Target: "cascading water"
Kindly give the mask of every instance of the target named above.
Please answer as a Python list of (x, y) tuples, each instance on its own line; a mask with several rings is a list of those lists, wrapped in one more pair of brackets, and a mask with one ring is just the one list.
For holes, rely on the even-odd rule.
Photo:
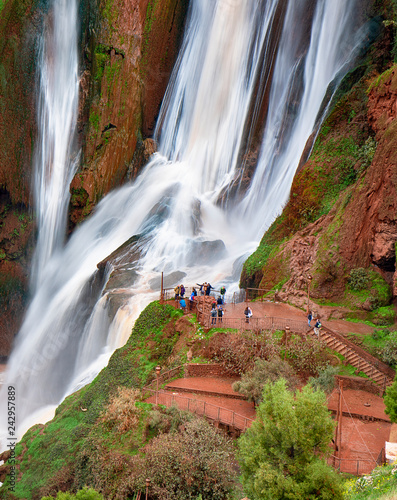
[[(39, 413), (28, 419), (34, 411), (58, 404), (65, 395), (90, 380), (106, 362), (113, 349), (124, 342), (139, 311), (159, 294), (149, 284), (163, 271), (169, 275), (175, 272), (184, 273), (184, 282), (188, 284), (204, 280), (233, 285), (238, 279), (238, 270), (233, 276), (233, 264), (255, 248), (262, 231), (270, 223), (285, 201), (302, 152), (318, 118), (324, 96), (331, 81), (341, 75), (358, 41), (350, 23), (354, 16), (355, 0), (347, 4), (342, 0), (318, 0), (308, 30), (300, 30), (300, 16), (313, 5), (313, 0), (263, 0), (192, 0), (183, 46), (163, 104), (157, 132), (159, 150), (134, 183), (108, 195), (99, 205), (91, 218), (78, 228), (62, 250), (48, 252), (40, 281), (9, 363), (5, 386), (11, 384), (17, 388), (21, 429), (42, 418)], [(137, 246), (142, 257), (134, 264), (137, 279), (129, 288), (130, 299), (119, 310), (111, 325), (106, 312), (106, 294), (95, 303), (86, 297), (98, 264), (133, 235), (141, 235)], [(271, 90), (259, 163), (250, 187), (241, 201), (232, 196), (224, 197), (228, 188), (239, 175), (241, 152), (250, 134), (254, 94), (263, 78)], [(275, 61), (274, 71), (262, 72), (264, 58)], [(295, 107), (291, 115), (291, 98)]]
[(40, 49), (40, 87), (38, 107), (39, 138), (34, 173), (34, 182), (35, 206), (38, 223), (38, 239), (34, 262), (32, 268), (32, 286), (37, 286), (42, 279), (46, 264), (54, 252), (61, 248), (64, 242), (69, 196), (69, 187), (77, 167), (78, 158), (73, 148), (73, 141), (77, 116), (79, 83), (78, 74), (77, 31), (77, 6), (75, 0), (55, 0), (52, 19), (43, 36)]

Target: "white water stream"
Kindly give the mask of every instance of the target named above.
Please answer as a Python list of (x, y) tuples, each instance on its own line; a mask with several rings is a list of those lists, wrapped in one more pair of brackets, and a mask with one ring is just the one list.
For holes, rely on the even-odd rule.
[[(344, 69), (360, 39), (351, 28), (356, 1), (318, 0), (313, 22), (305, 32), (300, 20), (313, 2), (308, 0), (291, 0), (283, 16), (275, 15), (281, 0), (193, 0), (181, 52), (160, 113), (158, 131), (159, 151), (132, 185), (127, 185), (107, 196), (88, 220), (78, 228), (67, 243), (62, 244), (66, 208), (51, 202), (58, 196), (63, 201), (71, 175), (69, 153), (57, 161), (55, 153), (40, 155), (54, 159), (43, 162), (50, 167), (43, 176), (41, 196), (43, 200), (38, 255), (38, 286), (10, 359), (0, 407), (5, 409), (6, 389), (10, 384), (16, 387), (18, 400), (19, 435), (35, 422), (49, 418), (48, 414), (66, 395), (91, 380), (106, 363), (113, 350), (126, 341), (136, 318), (144, 306), (158, 296), (158, 290), (152, 290), (149, 282), (163, 271), (167, 275), (177, 271), (185, 273), (183, 282), (188, 285), (204, 280), (236, 288), (243, 258), (255, 249), (264, 229), (270, 224), (287, 199), (291, 183), (307, 140), (313, 130), (328, 86)], [(222, 205), (219, 200), (239, 170), (239, 153), (250, 126), (248, 119), (258, 76), (262, 72), (262, 52), (276, 61), (259, 163), (249, 189), (241, 201), (230, 196)], [(111, 325), (107, 311), (107, 295), (87, 299), (97, 264), (132, 236), (142, 234), (140, 242), (141, 258), (135, 266), (139, 276), (129, 289), (131, 297), (119, 310)], [(51, 96), (48, 114), (61, 114), (65, 88), (53, 95), (49, 76), (46, 90)], [(47, 200), (47, 183), (63, 160), (62, 187)], [(54, 49), (50, 59), (67, 73), (70, 68), (68, 55), (63, 56)], [(281, 33), (280, 44), (265, 49), (271, 32), (277, 28)], [(65, 139), (62, 149), (66, 152), (71, 140), (67, 134), (61, 134)], [(76, 47), (65, 38), (65, 42), (73, 53)], [(68, 130), (73, 131), (73, 106)], [(49, 135), (50, 119), (42, 132)], [(291, 94), (295, 95), (292, 115)], [(59, 210), (59, 216), (52, 218), (51, 214)]]

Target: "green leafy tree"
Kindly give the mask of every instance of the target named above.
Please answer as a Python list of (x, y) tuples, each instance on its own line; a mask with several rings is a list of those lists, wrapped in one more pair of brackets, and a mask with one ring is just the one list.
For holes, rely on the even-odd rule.
[(257, 410), (257, 417), (252, 425), (239, 440), (239, 458), (242, 474), (241, 480), (246, 494), (252, 500), (280, 499), (301, 500), (314, 499), (335, 500), (343, 498), (340, 479), (336, 472), (326, 464), (325, 458), (331, 451), (330, 444), (335, 427), (326, 406), (326, 397), (322, 391), (314, 391), (310, 385), (293, 394), (287, 388), (285, 380), (281, 379), (275, 383), (268, 382), (264, 387), (263, 400)]
[(386, 392), (384, 398), (385, 408), (385, 413), (389, 415), (391, 421), (397, 424), (397, 374), (392, 385), (386, 388)]

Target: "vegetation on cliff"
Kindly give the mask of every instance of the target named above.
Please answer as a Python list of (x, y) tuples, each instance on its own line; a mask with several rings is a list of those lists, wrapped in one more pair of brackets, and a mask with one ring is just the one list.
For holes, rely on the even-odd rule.
[[(144, 444), (147, 438), (145, 433), (147, 416), (150, 411), (150, 405), (138, 408), (139, 424), (129, 435), (124, 436), (123, 451), (112, 451), (111, 431), (106, 428), (107, 423), (99, 421), (102, 413), (111, 400), (117, 393), (119, 387), (134, 388), (142, 387), (153, 375), (155, 365), (163, 362), (176, 339), (173, 337), (168, 340), (166, 326), (178, 318), (179, 312), (169, 306), (161, 306), (156, 302), (148, 306), (141, 314), (126, 345), (114, 353), (107, 366), (90, 385), (71, 395), (57, 409), (55, 418), (45, 426), (39, 425), (32, 427), (17, 446), (18, 467), (21, 474), (17, 483), (15, 497), (33, 499), (65, 489), (76, 491), (86, 485), (95, 487), (97, 482), (101, 483), (108, 474), (113, 474), (116, 479), (119, 466), (123, 470), (124, 454), (136, 453), (140, 444)], [(104, 467), (94, 471), (85, 469), (87, 453), (94, 453), (93, 446), (103, 451)], [(1, 491), (2, 498), (10, 498), (6, 481)], [(156, 354), (156, 345), (158, 349), (160, 354)], [(130, 450), (125, 452), (124, 445)], [(149, 351), (148, 344), (152, 346)], [(162, 344), (170, 346), (165, 348)]]

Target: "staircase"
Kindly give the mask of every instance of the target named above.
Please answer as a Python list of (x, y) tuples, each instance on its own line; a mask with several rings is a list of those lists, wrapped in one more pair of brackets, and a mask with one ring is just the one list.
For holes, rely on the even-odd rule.
[[(346, 361), (360, 371), (364, 373), (376, 384), (384, 390), (393, 383), (395, 372), (390, 367), (368, 353), (363, 349), (342, 336), (333, 331), (328, 328), (322, 327), (320, 331), (320, 339), (327, 344), (329, 348), (344, 356)], [(314, 330), (310, 330), (308, 334), (316, 338)]]

